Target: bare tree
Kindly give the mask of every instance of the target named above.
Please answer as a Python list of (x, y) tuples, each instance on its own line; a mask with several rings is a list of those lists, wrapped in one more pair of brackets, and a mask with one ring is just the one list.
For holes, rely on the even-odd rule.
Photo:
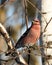
[[(45, 21), (42, 16), (42, 30), (43, 34), (42, 37), (43, 41), (43, 45), (47, 46), (47, 48), (44, 48), (45, 57), (44, 59), (44, 63), (45, 61), (44, 65), (51, 65), (52, 63), (52, 48), (48, 48), (51, 47), (52, 47), (52, 29), (51, 31), (52, 25), (52, 11), (51, 13), (52, 9), (51, 5), (52, 7), (52, 2), (51, 4), (52, 0), (48, 1), (50, 0), (42, 0), (42, 6), (41, 4), (42, 8), (42, 11), (43, 15), (46, 19), (47, 23)], [(47, 57), (48, 57), (50, 58), (45, 58)]]

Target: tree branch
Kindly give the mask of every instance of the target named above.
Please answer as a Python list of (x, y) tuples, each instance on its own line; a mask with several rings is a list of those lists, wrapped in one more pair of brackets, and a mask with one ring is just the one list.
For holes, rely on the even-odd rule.
[(11, 49), (13, 48), (12, 43), (8, 34), (6, 30), (0, 22), (0, 32), (4, 37), (7, 43)]
[(42, 31), (41, 36), (46, 30), (46, 29), (48, 26), (52, 19), (52, 16), (46, 25), (43, 32)]

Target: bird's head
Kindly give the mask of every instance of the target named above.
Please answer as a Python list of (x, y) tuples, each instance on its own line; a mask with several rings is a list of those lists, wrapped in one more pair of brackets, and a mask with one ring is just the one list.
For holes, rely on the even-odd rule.
[(36, 25), (40, 24), (40, 23), (39, 19), (35, 19), (31, 22)]
[(32, 23), (32, 29), (40, 30), (40, 23), (39, 19), (34, 19)]

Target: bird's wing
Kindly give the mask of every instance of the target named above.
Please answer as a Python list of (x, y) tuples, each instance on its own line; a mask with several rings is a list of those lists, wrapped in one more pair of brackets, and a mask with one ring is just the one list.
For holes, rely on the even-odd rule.
[(17, 42), (15, 46), (15, 48), (23, 47), (25, 45), (21, 44), (23, 43), (23, 39), (27, 36), (31, 28), (27, 29), (27, 30), (20, 38)]

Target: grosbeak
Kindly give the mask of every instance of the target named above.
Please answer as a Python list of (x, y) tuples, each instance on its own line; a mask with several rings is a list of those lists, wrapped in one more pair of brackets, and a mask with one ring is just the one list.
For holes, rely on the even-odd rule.
[(34, 19), (30, 28), (28, 29), (27, 30), (21, 37), (18, 41), (15, 46), (15, 48), (18, 48), (28, 46), (33, 46), (39, 38), (40, 36), (40, 21), (38, 19)]

